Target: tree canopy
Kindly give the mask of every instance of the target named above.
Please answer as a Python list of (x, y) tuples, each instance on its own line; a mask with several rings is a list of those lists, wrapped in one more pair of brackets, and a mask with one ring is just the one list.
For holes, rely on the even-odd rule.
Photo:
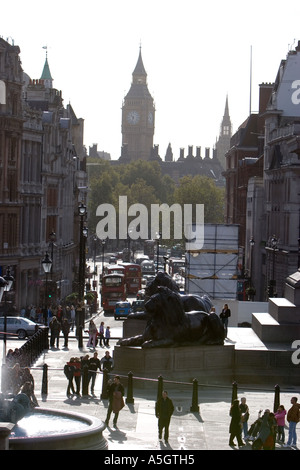
[(96, 214), (98, 206), (105, 204), (111, 204), (115, 209), (118, 218), (120, 196), (127, 196), (128, 208), (134, 204), (141, 204), (145, 206), (150, 214), (151, 210), (151, 205), (156, 204), (160, 205), (165, 204), (169, 205), (178, 204), (183, 208), (185, 204), (204, 204), (205, 223), (223, 223), (224, 199), (224, 188), (217, 187), (213, 179), (201, 175), (191, 176), (185, 176), (179, 180), (179, 184), (177, 186), (170, 176), (162, 174), (160, 166), (157, 162), (136, 161), (128, 164), (112, 165), (108, 162), (88, 159), (88, 163), (100, 163), (89, 165), (89, 183), (90, 191), (89, 195), (88, 220), (90, 233), (95, 233), (99, 218)]

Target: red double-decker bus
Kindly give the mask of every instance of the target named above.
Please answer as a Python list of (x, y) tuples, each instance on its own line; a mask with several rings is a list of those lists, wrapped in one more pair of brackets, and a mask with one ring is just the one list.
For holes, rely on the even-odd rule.
[(137, 293), (141, 288), (141, 283), (142, 277), (141, 270), (141, 266), (137, 264), (133, 263), (124, 263), (126, 262), (120, 264), (124, 269), (125, 281), (127, 289), (127, 293), (133, 294), (137, 294)]
[(103, 308), (104, 312), (114, 311), (116, 303), (122, 301), (126, 300), (127, 291), (126, 287), (125, 278), (124, 274), (120, 273), (113, 273), (109, 274), (105, 274), (102, 279), (101, 298), (101, 305)]

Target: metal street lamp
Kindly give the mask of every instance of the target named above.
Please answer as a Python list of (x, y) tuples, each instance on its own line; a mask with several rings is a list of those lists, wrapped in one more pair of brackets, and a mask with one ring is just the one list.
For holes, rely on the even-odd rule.
[(255, 291), (252, 280), (253, 266), (253, 251), (255, 243), (255, 241), (253, 235), (250, 239), (249, 243), (250, 245), (250, 277), (250, 298), (253, 300), (255, 293)]
[(5, 298), (4, 296), (5, 303), (5, 307), (4, 324), (4, 344), (5, 358), (6, 356), (6, 341), (7, 323), (7, 309), (6, 300), (7, 300), (6, 296), (7, 294), (5, 293), (9, 292), (13, 284), (14, 280), (13, 275), (12, 277), (10, 273), (10, 269), (8, 266), (6, 273), (3, 277), (6, 282), (6, 284), (4, 287)]
[(105, 246), (106, 240), (104, 239), (105, 240), (101, 240), (102, 250), (102, 276), (101, 283), (103, 282), (104, 270), (104, 260)]
[(277, 243), (278, 245), (278, 240), (275, 235), (273, 235), (269, 243), (269, 248), (272, 252), (272, 279), (270, 279), (268, 289), (268, 297), (274, 297), (276, 294), (276, 289), (275, 270), (275, 254), (277, 250), (278, 252)]
[(3, 287), (2, 295), (1, 293), (0, 295), (0, 299), (2, 296), (4, 292), (5, 294), (4, 298), (5, 302), (4, 311), (4, 333), (3, 346), (2, 369), (2, 373), (1, 384), (2, 392), (6, 391), (5, 390), (5, 386), (6, 380), (5, 376), (6, 354), (7, 330), (7, 297), (6, 299), (7, 292), (9, 292), (12, 286), (14, 281), (14, 277), (10, 275), (10, 268), (8, 267), (5, 275), (0, 280), (1, 291)]
[(159, 232), (157, 232), (155, 237), (157, 241), (157, 264), (156, 271), (158, 274), (159, 258), (159, 242), (161, 238), (161, 233)]
[[(82, 202), (78, 208), (78, 212), (80, 217), (80, 226), (79, 249), (79, 278), (78, 282), (79, 286), (79, 305), (82, 310), (82, 304), (84, 295), (85, 273), (85, 247), (86, 239), (88, 235), (88, 230), (85, 224), (85, 220), (87, 212), (87, 208)], [(84, 313), (81, 313), (79, 320), (78, 325), (83, 327), (84, 323)]]
[(52, 267), (52, 261), (49, 256), (48, 253), (48, 252), (45, 253), (45, 257), (42, 261), (43, 270), (44, 270), (46, 276), (45, 291), (45, 304), (44, 321), (45, 325), (47, 324), (48, 312), (48, 275), (51, 271)]
[(53, 230), (49, 235), (49, 246), (51, 249), (51, 256), (52, 264), (50, 274), (51, 272), (51, 279), (52, 281), (53, 268), (54, 250), (54, 246), (56, 246), (55, 242), (56, 240), (56, 234)]

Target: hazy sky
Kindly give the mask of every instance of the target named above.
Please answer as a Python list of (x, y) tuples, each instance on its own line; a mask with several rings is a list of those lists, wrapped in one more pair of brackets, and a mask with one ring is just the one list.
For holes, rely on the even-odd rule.
[(121, 142), (121, 110), (123, 98), (129, 90), (141, 43), (143, 62), (148, 75), (148, 88), (155, 101), (156, 117), (154, 144), (159, 145), (159, 155), (164, 158), (168, 144), (171, 143), (175, 160), (179, 157), (179, 149), (183, 146), (187, 150), (189, 145), (200, 146), (204, 157), (205, 147), (213, 147), (219, 132), (227, 93), (229, 101), (229, 109), (234, 131), (248, 117), (250, 106), (250, 52), (252, 46), (252, 112), (258, 110), (258, 83), (275, 81), (281, 60), (286, 58), (288, 50), (295, 47), (300, 37), (300, 2), (285, 3), (266, 0), (254, 0), (246, 3), (235, 0), (205, 2), (201, 0), (85, 0), (52, 0), (48, 2), (14, 0), (13, 4), (3, 3), (0, 10), (0, 35), (21, 48), (22, 68), (32, 79), (40, 78), (45, 60), (44, 46), (48, 46), (48, 59), (54, 87), (62, 91), (65, 106), (70, 102), (76, 114), (85, 121), (84, 143), (88, 147), (94, 143), (98, 143), (98, 150), (109, 152), (114, 160), (120, 156)]

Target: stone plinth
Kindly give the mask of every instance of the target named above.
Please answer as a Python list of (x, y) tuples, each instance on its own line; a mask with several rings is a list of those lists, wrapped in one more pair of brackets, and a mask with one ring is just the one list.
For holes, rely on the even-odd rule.
[(298, 271), (286, 279), (285, 292), (285, 297), (281, 298), (269, 298), (269, 313), (252, 313), (252, 327), (254, 331), (262, 341), (269, 342), (278, 342), (291, 343), (295, 340), (300, 339), (300, 272)]
[[(216, 384), (231, 383), (233, 379), (234, 363), (234, 345), (225, 346), (205, 345), (198, 346), (192, 345), (183, 347), (151, 348), (116, 346), (114, 350), (114, 358), (115, 364), (114, 373), (124, 374), (125, 371), (132, 372), (134, 377), (156, 379), (161, 375), (166, 380), (185, 382), (191, 382), (195, 377), (200, 383), (207, 384)], [(135, 380), (134, 387), (145, 388), (149, 383), (144, 380)]]
[(285, 293), (285, 297), (293, 303), (298, 306), (300, 306), (300, 270), (298, 269), (295, 273), (289, 276), (286, 280)]
[(129, 338), (138, 335), (143, 334), (147, 322), (144, 320), (130, 319), (126, 319), (123, 323), (123, 338)]
[(15, 425), (14, 423), (6, 422), (0, 422), (0, 450), (9, 450), (9, 436), (11, 432)]

